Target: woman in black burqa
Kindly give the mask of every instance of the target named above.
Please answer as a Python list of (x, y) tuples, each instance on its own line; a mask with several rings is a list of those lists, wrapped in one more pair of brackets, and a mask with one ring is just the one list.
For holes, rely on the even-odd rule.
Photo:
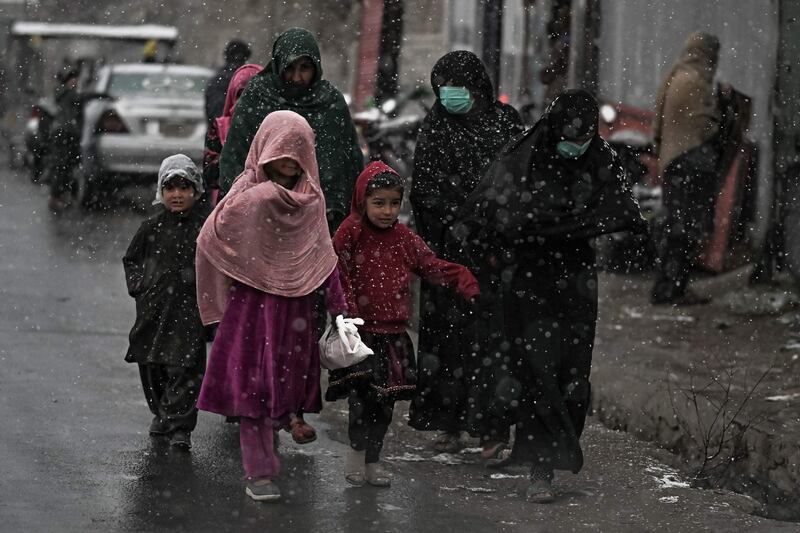
[(578, 472), (584, 462), (579, 440), (590, 404), (590, 372), (597, 311), (597, 279), (592, 238), (605, 233), (645, 228), (617, 154), (597, 135), (598, 105), (593, 96), (584, 90), (570, 90), (559, 94), (533, 128), (505, 148), (461, 210), (453, 232), (461, 251), (469, 255), (479, 273), (491, 272), (502, 284), (504, 316), (500, 331), (483, 337), (495, 340), (478, 363), (471, 388), (468, 418), (473, 431), (483, 434), (501, 432), (515, 424), (514, 449), (500, 455), (494, 466), (516, 463), (531, 464), (531, 483), (526, 494), (531, 501), (546, 502), (553, 500), (551, 484), (554, 469)]
[[(470, 51), (453, 51), (438, 59), (431, 73), (431, 86), (437, 98), (423, 125), (416, 144), (411, 197), (418, 233), (434, 251), (446, 260), (456, 259), (445, 251), (444, 243), (456, 214), (475, 187), (496, 155), (513, 136), (523, 131), (522, 121), (514, 108), (497, 101), (491, 81), (481, 60)], [(438, 430), (443, 432), (433, 445), (437, 451), (456, 451), (460, 445), (460, 432), (466, 428), (465, 421), (467, 390), (465, 384), (464, 358), (472, 349), (465, 333), (470, 330), (469, 306), (448, 290), (422, 282), (419, 341), (419, 373), (418, 392), (411, 406), (410, 426), (423, 430)]]

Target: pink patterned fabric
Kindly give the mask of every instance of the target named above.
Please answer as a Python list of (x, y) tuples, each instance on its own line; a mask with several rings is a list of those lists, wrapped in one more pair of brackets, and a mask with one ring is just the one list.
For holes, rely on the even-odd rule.
[(222, 115), (215, 119), (218, 134), (221, 145), (224, 145), (230, 126), (236, 102), (246, 87), (251, 78), (263, 70), (263, 66), (256, 64), (245, 64), (237, 69), (232, 77), (228, 87)]
[[(264, 119), (251, 145), (243, 173), (238, 176), (231, 189), (210, 214), (199, 234), (196, 259), (198, 302), (203, 323), (208, 324), (220, 321), (228, 301), (227, 295), (231, 282), (235, 280), (269, 294), (290, 297), (306, 296), (321, 285), (335, 268), (337, 260), (328, 231), (324, 198), (320, 185), (316, 158), (314, 133), (304, 118), (292, 111), (275, 111)], [(268, 179), (263, 167), (267, 162), (286, 157), (295, 159), (304, 172), (293, 189), (289, 190)]]

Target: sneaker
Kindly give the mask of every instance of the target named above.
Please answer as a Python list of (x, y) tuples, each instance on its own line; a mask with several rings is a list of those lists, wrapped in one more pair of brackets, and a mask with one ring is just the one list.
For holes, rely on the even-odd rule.
[(365, 450), (359, 451), (348, 448), (345, 463), (345, 480), (350, 484), (356, 486), (362, 486), (366, 483), (365, 474)]
[(391, 478), (389, 474), (379, 462), (365, 464), (365, 476), (366, 482), (375, 487), (389, 487), (391, 484)]
[(247, 481), (245, 491), (246, 495), (256, 501), (276, 501), (280, 500), (282, 496), (279, 488), (276, 483), (269, 479), (258, 479), (260, 480)]
[(186, 431), (182, 430), (177, 430), (172, 433), (170, 440), (170, 446), (186, 449), (187, 450), (191, 448), (191, 442), (190, 433)]
[(545, 479), (532, 479), (530, 484), (526, 490), (526, 498), (529, 502), (536, 503), (550, 503), (554, 501), (555, 497), (552, 488), (551, 480)]

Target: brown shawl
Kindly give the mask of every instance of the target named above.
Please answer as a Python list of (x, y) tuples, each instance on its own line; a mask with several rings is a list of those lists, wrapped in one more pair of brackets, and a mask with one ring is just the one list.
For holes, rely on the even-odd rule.
[(701, 145), (716, 134), (719, 126), (720, 112), (714, 90), (713, 81), (718, 55), (719, 43), (715, 36), (704, 33), (693, 33), (687, 39), (680, 57), (663, 81), (657, 96), (653, 128), (654, 146), (659, 159), (659, 172), (663, 172), (672, 160), (691, 149)]

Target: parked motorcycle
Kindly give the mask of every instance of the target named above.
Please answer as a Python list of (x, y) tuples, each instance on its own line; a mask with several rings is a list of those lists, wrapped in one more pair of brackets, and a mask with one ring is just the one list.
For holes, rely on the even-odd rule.
[(358, 130), (365, 159), (372, 161), (380, 160), (392, 167), (402, 177), (407, 181), (406, 194), (400, 216), (400, 221), (405, 224), (411, 223), (411, 207), (407, 197), (411, 187), (411, 176), (413, 169), (413, 157), (418, 133), (429, 107), (424, 100), (432, 93), (423, 89), (419, 88), (387, 100), (380, 105), (354, 114), (353, 118)]

